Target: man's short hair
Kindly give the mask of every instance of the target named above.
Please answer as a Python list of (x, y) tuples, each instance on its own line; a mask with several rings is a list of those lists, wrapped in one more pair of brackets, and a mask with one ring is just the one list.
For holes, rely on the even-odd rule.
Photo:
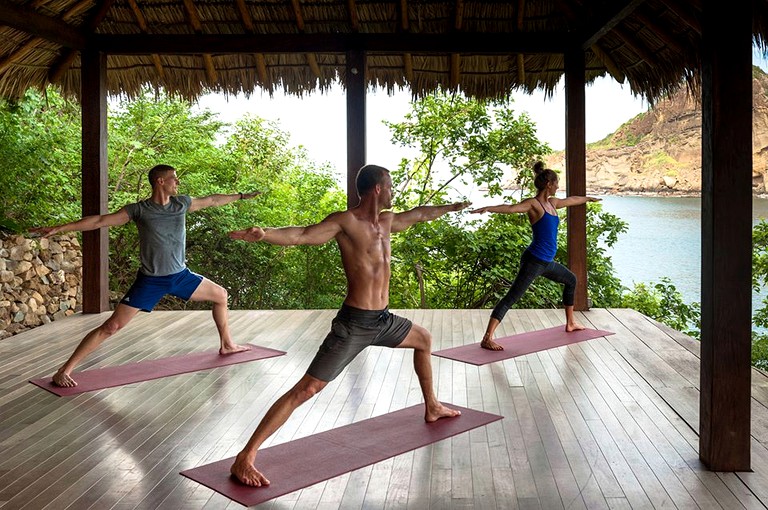
[(378, 184), (383, 184), (385, 176), (389, 175), (389, 170), (383, 167), (375, 165), (364, 165), (358, 172), (356, 179), (356, 186), (359, 197), (362, 197), (375, 187)]
[(154, 187), (158, 179), (166, 176), (166, 174), (170, 172), (176, 170), (172, 166), (161, 164), (157, 165), (150, 170), (148, 174), (148, 179), (152, 187)]

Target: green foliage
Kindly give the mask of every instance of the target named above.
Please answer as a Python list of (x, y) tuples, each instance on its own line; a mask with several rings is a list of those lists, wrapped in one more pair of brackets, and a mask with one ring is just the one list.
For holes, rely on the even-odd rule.
[[(753, 227), (753, 252), (752, 275), (752, 287), (755, 292), (763, 291), (768, 285), (768, 222), (762, 220)], [(753, 332), (752, 361), (754, 365), (764, 370), (768, 370), (768, 336), (764, 333)], [(753, 314), (753, 324), (760, 328), (768, 328), (768, 297), (764, 297), (759, 308)]]
[(752, 365), (764, 371), (768, 371), (768, 335), (760, 334), (753, 332), (752, 339)]
[[(535, 138), (535, 126), (525, 114), (516, 117), (508, 102), (479, 102), (454, 96), (438, 95), (415, 102), (404, 123), (392, 124), (393, 140), (416, 151), (418, 155), (412, 159), (404, 159), (392, 176), (396, 189), (395, 208), (402, 210), (424, 204), (440, 204), (459, 198), (453, 184), (457, 182), (487, 190), (487, 197), (503, 195), (505, 170), (516, 172), (524, 195), (532, 193), (531, 164), (550, 150)], [(518, 271), (520, 256), (531, 241), (530, 225), (525, 215), (491, 215), (486, 221), (468, 218), (461, 214), (451, 214), (431, 222), (414, 226), (393, 239), (393, 274), (391, 288), (391, 301), (396, 307), (475, 308), (493, 306), (507, 291)], [(589, 283), (599, 303), (617, 303), (620, 299), (621, 287), (604, 248), (612, 246), (627, 226), (617, 218), (603, 212), (598, 203), (588, 206), (588, 235), (590, 248)], [(562, 287), (545, 279), (537, 279), (516, 305), (521, 308), (556, 307), (562, 301)], [(562, 262), (567, 256), (562, 248), (557, 256)]]
[(441, 202), (449, 191), (455, 190), (457, 185), (487, 187), (489, 196), (500, 196), (503, 191), (501, 180), (505, 169), (530, 168), (534, 160), (549, 152), (549, 148), (535, 137), (535, 126), (525, 114), (516, 117), (511, 107), (511, 101), (485, 101), (470, 100), (456, 95), (436, 94), (412, 103), (412, 110), (401, 123), (385, 123), (392, 131), (392, 142), (413, 149), (419, 154), (413, 159), (404, 158), (393, 176), (393, 185), (396, 191), (396, 209)]
[(688, 304), (684, 302), (681, 294), (666, 276), (661, 281), (650, 286), (642, 283), (636, 284), (632, 291), (624, 294), (622, 306), (636, 310), (677, 330), (696, 338), (700, 338), (700, 307), (698, 303)]
[(79, 106), (65, 99), (52, 88), (45, 95), (31, 89), (18, 101), (0, 100), (0, 158), (4, 167), (0, 175), (0, 222), (6, 230), (18, 231), (47, 222), (63, 222), (79, 213), (81, 186), (81, 167), (80, 156), (81, 138)]
[[(134, 100), (120, 102), (109, 111), (109, 211), (150, 196), (146, 171), (159, 162), (176, 166), (181, 179), (181, 192), (198, 198), (209, 194), (259, 190), (264, 194), (252, 200), (201, 210), (188, 216), (188, 262), (191, 268), (227, 288), (232, 308), (336, 308), (344, 297), (345, 279), (336, 243), (307, 247), (286, 247), (231, 241), (226, 233), (253, 225), (268, 226), (305, 225), (318, 222), (332, 212), (344, 209), (346, 198), (329, 168), (314, 164), (303, 149), (290, 147), (289, 136), (276, 125), (256, 117), (244, 117), (232, 127), (221, 122), (209, 111), (196, 112), (187, 101), (147, 92)], [(525, 115), (516, 116), (508, 101), (479, 102), (440, 93), (416, 102), (402, 123), (389, 123), (394, 142), (415, 150), (418, 156), (403, 160), (393, 174), (395, 210), (460, 200), (463, 188), (487, 189), (487, 196), (514, 201), (505, 187), (504, 174), (515, 174), (522, 189), (519, 199), (532, 194), (530, 164), (550, 151), (536, 139), (534, 123)], [(391, 307), (466, 308), (492, 307), (507, 291), (518, 270), (520, 256), (532, 239), (526, 216), (495, 214), (482, 219), (458, 212), (393, 235)], [(80, 106), (63, 98), (51, 87), (44, 94), (31, 90), (19, 101), (0, 101), (0, 156), (6, 166), (0, 176), (0, 230), (23, 231), (33, 226), (56, 224), (78, 219), (81, 215)], [(668, 279), (651, 285), (637, 284), (633, 290), (622, 288), (607, 252), (627, 229), (621, 219), (603, 211), (599, 202), (587, 205), (588, 292), (594, 307), (630, 307), (697, 338), (700, 325), (699, 304), (684, 304), (680, 294)], [(110, 229), (110, 289), (122, 293), (131, 282), (138, 267), (138, 242), (135, 224)], [(753, 287), (758, 291), (768, 286), (768, 223), (762, 221), (754, 229)], [(562, 287), (538, 278), (516, 306), (526, 308), (560, 306)], [(768, 368), (768, 334), (754, 333), (753, 364)], [(753, 316), (756, 327), (768, 328), (768, 297)], [(556, 260), (566, 264), (564, 225)], [(161, 307), (208, 307), (167, 300)]]

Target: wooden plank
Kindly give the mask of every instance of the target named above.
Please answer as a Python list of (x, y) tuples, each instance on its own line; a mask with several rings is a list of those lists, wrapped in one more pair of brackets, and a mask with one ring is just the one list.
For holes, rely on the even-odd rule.
[[(653, 383), (689, 381), (674, 368), (676, 361), (689, 364), (695, 355), (642, 315), (647, 326), (629, 332), (627, 311), (593, 310), (578, 314), (583, 323), (625, 334), (619, 344), (602, 339), (536, 353), (513, 361), (476, 367), (432, 357), (434, 385), (439, 398), (505, 416), (504, 420), (279, 498), (264, 508), (637, 508), (657, 506), (744, 508), (764, 508), (768, 467), (764, 433), (768, 414), (758, 398), (753, 399), (752, 473), (713, 473), (698, 460), (698, 437), (678, 412), (696, 422), (697, 388)], [(0, 500), (5, 507), (180, 508), (239, 508), (229, 500), (178, 475), (179, 471), (237, 454), (269, 406), (301, 377), (326, 333), (336, 310), (231, 311), (230, 324), (237, 338), (289, 352), (286, 356), (251, 364), (152, 381), (62, 401), (26, 382), (30, 371), (52, 370), (90, 328), (104, 321), (102, 316), (74, 316), (48, 328), (56, 334), (32, 330), (0, 342), (0, 352), (14, 355), (16, 367), (6, 369), (5, 383), (13, 395), (0, 394)], [(272, 444), (423, 402), (409, 350), (367, 348), (331, 385), (304, 406), (267, 443)], [(218, 339), (208, 311), (143, 313), (113, 341), (106, 343), (88, 361), (96, 366), (208, 349)], [(449, 347), (477, 339), (484, 331), (489, 310), (397, 310), (433, 332), (433, 346)], [(498, 331), (509, 334), (562, 324), (562, 309), (528, 310), (512, 309)], [(760, 373), (753, 376), (758, 393), (766, 382)], [(657, 345), (662, 352), (653, 358), (649, 345)], [(644, 377), (649, 371), (664, 377)]]

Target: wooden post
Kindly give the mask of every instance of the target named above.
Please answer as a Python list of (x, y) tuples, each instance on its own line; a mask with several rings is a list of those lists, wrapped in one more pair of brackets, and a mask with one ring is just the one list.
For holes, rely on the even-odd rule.
[(750, 471), (751, 379), (751, 327), (752, 187), (752, 23), (750, 2), (703, 2), (702, 35), (702, 248), (700, 420), (700, 459), (710, 469), (716, 471)]
[[(566, 126), (566, 195), (586, 195), (586, 152), (585, 129), (585, 61), (583, 51), (575, 50), (565, 54), (565, 104)], [(567, 210), (567, 244), (569, 269), (576, 275), (578, 281), (575, 296), (574, 310), (588, 310), (587, 289), (586, 231), (586, 205), (570, 207)]]
[(366, 91), (367, 87), (366, 76), (366, 57), (363, 51), (351, 51), (346, 53), (346, 82), (347, 104), (347, 202), (348, 208), (356, 206), (359, 202), (355, 181), (358, 171), (366, 162)]
[[(106, 54), (96, 51), (86, 50), (81, 53), (82, 165), (82, 216), (108, 213), (107, 132), (106, 63)], [(98, 313), (109, 310), (108, 263), (109, 249), (107, 228), (83, 232), (83, 313)]]

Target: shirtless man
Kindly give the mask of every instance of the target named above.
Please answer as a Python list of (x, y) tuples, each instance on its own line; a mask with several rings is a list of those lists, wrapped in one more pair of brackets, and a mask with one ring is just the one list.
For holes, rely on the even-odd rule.
[(392, 181), (388, 170), (380, 166), (366, 165), (358, 172), (356, 185), (360, 201), (357, 206), (346, 211), (333, 213), (317, 224), (305, 227), (288, 227), (273, 229), (254, 227), (230, 233), (230, 238), (254, 242), (261, 241), (277, 245), (319, 245), (335, 238), (339, 246), (347, 282), (347, 293), (343, 304), (332, 324), (332, 328), (305, 374), (295, 386), (277, 400), (268, 411), (231, 467), (231, 474), (244, 484), (257, 487), (269, 485), (269, 481), (254, 465), (258, 450), (264, 441), (285, 423), (294, 410), (324, 388), (331, 381), (366, 347), (371, 345), (414, 349), (414, 366), (425, 401), (425, 420), (430, 423), (442, 418), (459, 416), (460, 412), (442, 405), (437, 399), (432, 386), (431, 351), (431, 335), (426, 329), (388, 311), (391, 255), (390, 234), (404, 230), (417, 223), (433, 220), (449, 212), (466, 208), (470, 203), (457, 203), (440, 206), (424, 206), (400, 213), (381, 212), (392, 207)]
[(249, 347), (233, 343), (228, 326), (227, 290), (212, 281), (190, 271), (186, 266), (185, 246), (186, 242), (185, 217), (187, 213), (211, 206), (222, 206), (241, 199), (251, 199), (260, 193), (215, 194), (200, 198), (193, 198), (186, 195), (177, 195), (179, 179), (174, 168), (167, 165), (157, 165), (149, 171), (148, 177), (152, 188), (152, 197), (141, 202), (130, 204), (111, 214), (88, 216), (76, 221), (57, 226), (30, 229), (47, 237), (61, 232), (94, 230), (99, 228), (122, 225), (132, 220), (136, 222), (139, 233), (141, 267), (134, 283), (107, 320), (84, 337), (71, 356), (52, 378), (53, 385), (72, 388), (78, 384), (71, 376), (73, 369), (105, 340), (128, 324), (140, 310), (150, 312), (164, 295), (169, 294), (191, 301), (211, 301), (213, 305), (213, 316), (220, 338), (220, 355), (247, 351)]

